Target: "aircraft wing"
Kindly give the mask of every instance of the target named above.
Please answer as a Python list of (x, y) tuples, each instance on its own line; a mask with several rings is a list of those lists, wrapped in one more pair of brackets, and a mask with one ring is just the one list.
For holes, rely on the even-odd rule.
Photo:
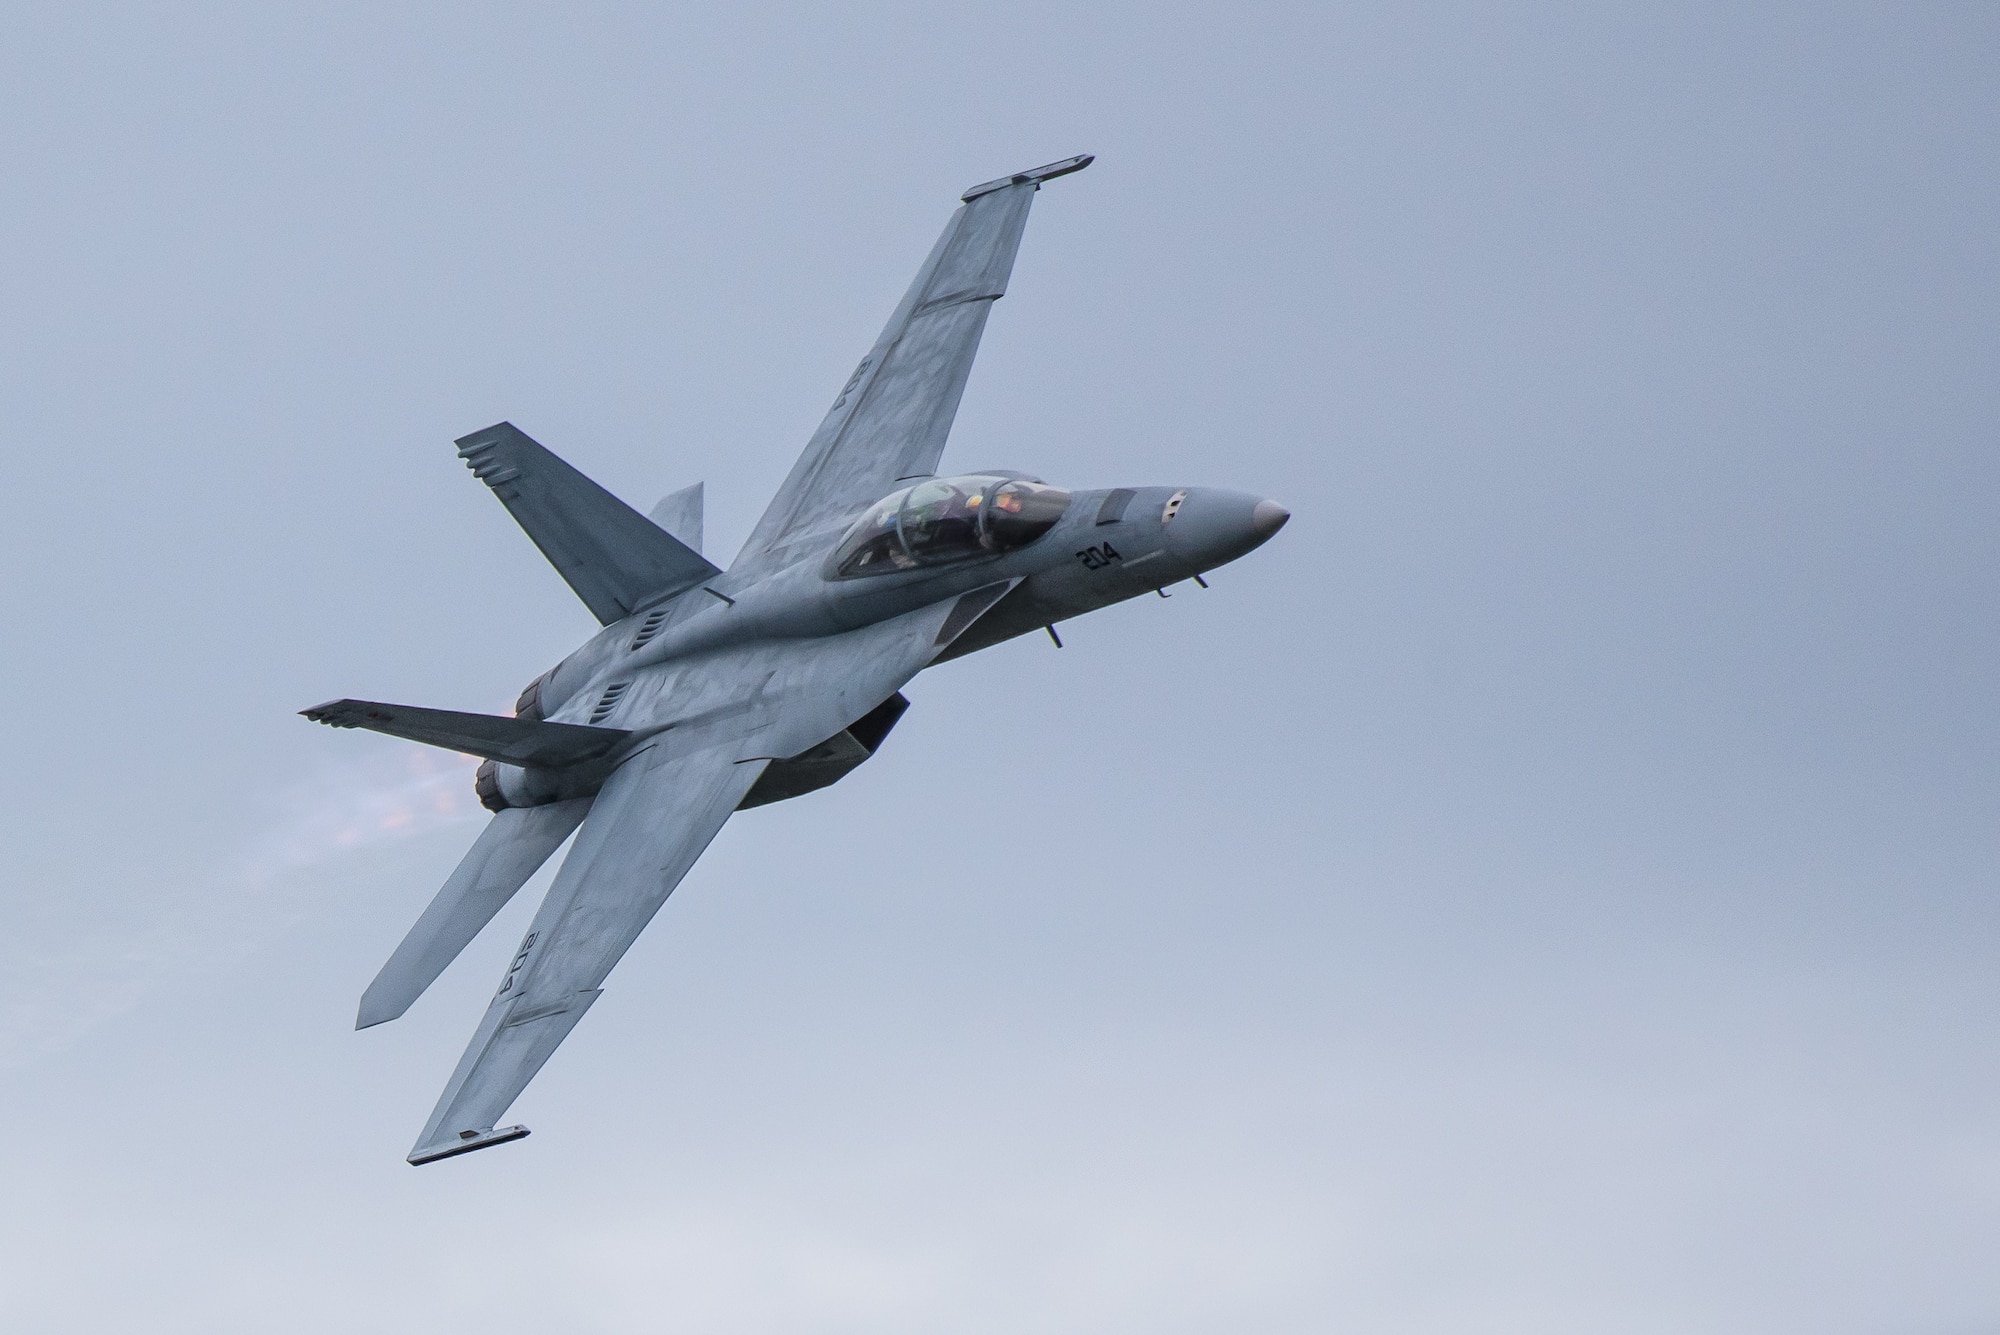
[(492, 1129), (494, 1124), (601, 994), (601, 983), (720, 829), (765, 766), (760, 763), (737, 764), (732, 747), (725, 743), (675, 756), (656, 744), (627, 761), (605, 782), (559, 874), (409, 1159), (417, 1165), (527, 1134), (523, 1128)]
[(1094, 159), (1083, 155), (970, 188), (876, 343), (856, 369), (736, 559), (739, 565), (753, 562), (794, 538), (832, 526), (892, 491), (905, 480), (931, 474), (937, 466), (966, 383), (992, 302), (1004, 294), (1034, 194), (1041, 182), (1082, 169)]
[[(885, 622), (824, 639), (768, 642), (687, 665), (667, 685), (676, 697), (736, 691), (745, 680), (761, 683), (741, 704), (663, 732), (612, 774), (591, 805), (583, 826), (409, 1160), (418, 1165), (526, 1136), (526, 1128), (493, 1126), (600, 995), (602, 983), (750, 790), (771, 758), (796, 756), (833, 736), (895, 693), (973, 620), (962, 605), (970, 598), (983, 607), (1012, 585), (1004, 581)], [(428, 970), (429, 937), (422, 949)]]

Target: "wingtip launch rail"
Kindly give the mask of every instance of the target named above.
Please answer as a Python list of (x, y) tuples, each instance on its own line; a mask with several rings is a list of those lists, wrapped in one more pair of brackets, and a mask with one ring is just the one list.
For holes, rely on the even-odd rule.
[(472, 1131), (462, 1132), (457, 1140), (413, 1151), (406, 1158), (413, 1167), (522, 1139), (532, 1133), (526, 1125), (513, 1125), (481, 1133)]
[(1081, 154), (1056, 162), (970, 187), (960, 197), (962, 202), (969, 202), (981, 195), (1009, 186), (1032, 183), (1038, 186), (1044, 182), (1082, 170), (1094, 162), (1094, 154)]

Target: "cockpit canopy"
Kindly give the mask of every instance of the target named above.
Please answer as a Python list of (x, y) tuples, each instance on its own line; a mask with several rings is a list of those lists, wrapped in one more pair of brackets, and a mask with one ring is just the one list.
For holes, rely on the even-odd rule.
[(887, 497), (871, 508), (849, 531), (833, 557), (834, 575), (845, 578), (936, 565), (1012, 550), (1031, 543), (1055, 526), (1070, 505), (1070, 493), (1027, 478), (980, 474), (928, 480)]

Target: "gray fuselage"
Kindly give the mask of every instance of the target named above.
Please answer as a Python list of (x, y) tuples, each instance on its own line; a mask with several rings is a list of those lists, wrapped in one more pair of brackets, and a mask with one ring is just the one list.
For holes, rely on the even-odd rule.
[[(1053, 527), (1016, 549), (877, 573), (841, 576), (832, 560), (855, 519), (817, 530), (683, 593), (609, 624), (526, 690), (516, 713), (548, 720), (620, 728), (644, 738), (717, 705), (678, 697), (669, 679), (688, 660), (743, 657), (743, 676), (754, 676), (757, 646), (773, 641), (836, 636), (940, 602), (990, 589), (978, 615), (941, 649), (935, 661), (946, 660), (1199, 575), (1261, 546), (1290, 516), (1281, 505), (1253, 495), (1213, 488), (1140, 487), (1070, 493), (1067, 509)], [(592, 793), (620, 757), (612, 755), (602, 764), (553, 773), (496, 765), (487, 781), (510, 806), (525, 806)]]

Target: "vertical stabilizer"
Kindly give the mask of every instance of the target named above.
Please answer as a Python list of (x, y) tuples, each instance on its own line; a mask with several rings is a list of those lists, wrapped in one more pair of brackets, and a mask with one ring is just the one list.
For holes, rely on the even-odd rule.
[(703, 550), (704, 483), (698, 482), (690, 486), (674, 492), (659, 501), (648, 516), (657, 526), (698, 554)]

